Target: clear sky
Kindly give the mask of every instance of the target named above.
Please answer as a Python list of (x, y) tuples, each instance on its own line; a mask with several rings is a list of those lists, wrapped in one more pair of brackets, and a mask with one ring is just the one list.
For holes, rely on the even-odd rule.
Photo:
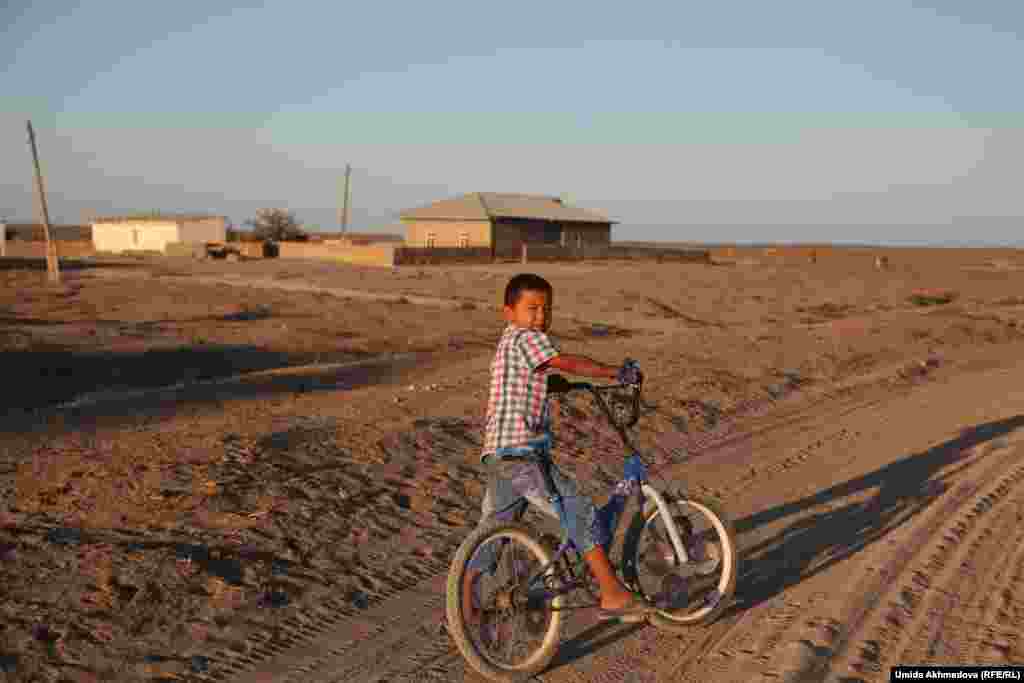
[(93, 0), (89, 2), (7, 0), (0, 13), (0, 218), (36, 218), (25, 119), (36, 127), (53, 220), (76, 223), (86, 212), (203, 211), (227, 214), (239, 225), (263, 206), (287, 206), (305, 223), (336, 229), (344, 165), (353, 164), (351, 228), (383, 230), (396, 221), (398, 211), (467, 191), (569, 193), (579, 205), (604, 210), (619, 222), (614, 239), (669, 240), (800, 240), (937, 242), (959, 240), (1024, 244), (1024, 87), (1024, 3), (1019, 0), (775, 0), (675, 2), (395, 2), (271, 2), (247, 5), (226, 0), (155, 2)]

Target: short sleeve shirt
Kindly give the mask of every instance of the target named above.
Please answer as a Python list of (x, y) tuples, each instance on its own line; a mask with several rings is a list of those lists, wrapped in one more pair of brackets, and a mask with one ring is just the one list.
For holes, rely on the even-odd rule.
[(491, 365), (491, 381), (487, 410), (483, 456), (494, 453), (498, 448), (520, 446), (550, 430), (551, 424), (547, 395), (547, 371), (538, 371), (539, 366), (560, 354), (555, 342), (544, 332), (509, 325), (504, 330)]

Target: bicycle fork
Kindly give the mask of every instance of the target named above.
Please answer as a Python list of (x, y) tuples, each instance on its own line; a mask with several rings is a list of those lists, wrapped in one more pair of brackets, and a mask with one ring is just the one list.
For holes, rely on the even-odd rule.
[(669, 506), (662, 495), (653, 487), (646, 483), (642, 483), (641, 488), (643, 494), (653, 500), (661, 515), (664, 524), (667, 530), (674, 549), (681, 563), (687, 563), (689, 559), (686, 549), (675, 523)]
[[(645, 497), (651, 499), (660, 512), (674, 549), (679, 559), (680, 564), (688, 562), (689, 558), (685, 545), (674, 522), (668, 502), (656, 489), (645, 482), (641, 482), (639, 489), (639, 503), (642, 511)], [(629, 491), (635, 485), (634, 481), (624, 480), (615, 486), (616, 492), (607, 504), (598, 510), (598, 516), (605, 525), (608, 539), (605, 545), (607, 550), (615, 536), (621, 515), (625, 508), (627, 496), (633, 493), (621, 493), (621, 491)]]

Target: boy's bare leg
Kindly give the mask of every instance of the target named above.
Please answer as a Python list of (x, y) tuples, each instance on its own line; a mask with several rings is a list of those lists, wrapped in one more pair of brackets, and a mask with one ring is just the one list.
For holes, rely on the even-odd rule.
[[(633, 596), (619, 581), (602, 546), (597, 545), (583, 556), (600, 587), (600, 606), (605, 609), (616, 609), (624, 607), (629, 603)], [(467, 623), (474, 624), (478, 623), (481, 617), (480, 610), (473, 606), (473, 586), (475, 578), (480, 574), (479, 570), (467, 569), (463, 582), (463, 594), (462, 598), (464, 619)]]
[(605, 609), (618, 609), (626, 606), (630, 602), (632, 595), (618, 580), (603, 547), (598, 544), (583, 556), (600, 587), (600, 606)]

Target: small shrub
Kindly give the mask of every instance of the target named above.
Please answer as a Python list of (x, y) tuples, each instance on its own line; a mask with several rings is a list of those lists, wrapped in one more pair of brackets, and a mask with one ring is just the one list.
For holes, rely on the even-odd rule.
[(941, 305), (950, 303), (959, 297), (958, 293), (953, 291), (946, 291), (942, 292), (916, 292), (907, 298), (913, 304), (919, 306)]

